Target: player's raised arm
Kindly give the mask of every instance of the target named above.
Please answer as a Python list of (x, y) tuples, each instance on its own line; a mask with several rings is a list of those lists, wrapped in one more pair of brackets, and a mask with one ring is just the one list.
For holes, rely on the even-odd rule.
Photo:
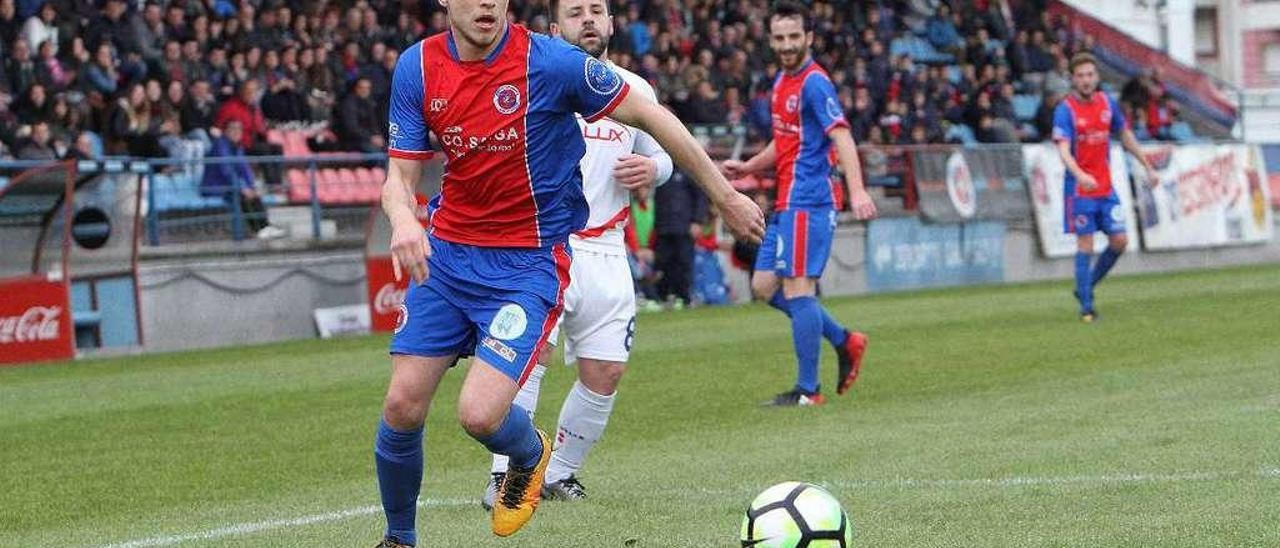
[(759, 208), (751, 199), (735, 190), (724, 177), (699, 143), (674, 115), (661, 106), (635, 94), (628, 94), (611, 114), (613, 118), (625, 124), (637, 127), (651, 134), (671, 156), (677, 165), (690, 175), (720, 212), (726, 224), (734, 234), (758, 243), (764, 235), (764, 216)]

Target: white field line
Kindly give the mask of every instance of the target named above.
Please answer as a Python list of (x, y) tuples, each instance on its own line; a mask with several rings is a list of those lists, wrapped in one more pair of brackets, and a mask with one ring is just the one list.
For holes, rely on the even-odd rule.
[[(175, 545), (186, 542), (211, 540), (229, 537), (237, 537), (271, 530), (295, 528), (315, 524), (339, 521), (355, 517), (378, 514), (382, 512), (381, 506), (371, 505), (287, 519), (240, 523), (193, 533), (168, 536), (160, 536), (108, 545), (104, 548), (138, 548)], [(418, 501), (419, 508), (478, 505), (478, 500), (456, 499), (427, 499)]]
[[(1020, 476), (1001, 478), (951, 479), (923, 479), (903, 478), (884, 480), (843, 480), (814, 482), (820, 485), (844, 489), (888, 488), (909, 489), (982, 487), (1008, 488), (1030, 486), (1107, 485), (1217, 481), (1237, 479), (1280, 479), (1280, 468), (1267, 468), (1253, 471), (1194, 472), (1175, 474), (1127, 474), (1044, 477), (1032, 476)], [(241, 523), (193, 533), (149, 538), (108, 545), (103, 548), (139, 548), (176, 545), (180, 543), (243, 536), (278, 529), (285, 529), (344, 520), (350, 518), (377, 514), (382, 511), (381, 507), (371, 505), (288, 519)], [(419, 501), (418, 506), (424, 508), (476, 505), (479, 501), (466, 499), (429, 499)]]

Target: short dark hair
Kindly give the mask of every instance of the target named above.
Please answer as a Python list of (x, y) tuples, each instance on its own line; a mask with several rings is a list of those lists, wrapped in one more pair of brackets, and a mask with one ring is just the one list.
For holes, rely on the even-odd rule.
[(807, 32), (811, 30), (810, 26), (811, 20), (808, 8), (802, 3), (791, 0), (780, 0), (774, 4), (768, 20), (770, 24), (774, 18), (783, 18), (800, 17), (802, 22), (803, 29)]
[(1090, 64), (1097, 66), (1098, 62), (1095, 56), (1087, 52), (1081, 52), (1072, 56), (1069, 65), (1069, 71), (1072, 75), (1078, 67), (1083, 65)]

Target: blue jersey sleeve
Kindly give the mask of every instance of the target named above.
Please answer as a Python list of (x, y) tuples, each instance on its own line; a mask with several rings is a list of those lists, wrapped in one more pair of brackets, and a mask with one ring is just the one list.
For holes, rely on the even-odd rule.
[(428, 129), (424, 115), (425, 77), (422, 66), (421, 42), (407, 49), (400, 57), (393, 74), (389, 110), (388, 153), (390, 157), (413, 160), (422, 160), (429, 157)]
[(1123, 110), (1115, 99), (1108, 95), (1107, 98), (1109, 102), (1112, 115), (1111, 119), (1110, 130), (1113, 134), (1118, 134), (1128, 128), (1128, 123)]
[(590, 123), (608, 115), (623, 100), (630, 90), (629, 86), (608, 64), (590, 56), (585, 52), (558, 39), (535, 38), (544, 55), (534, 57), (545, 63), (553, 81), (559, 85), (560, 104), (565, 110), (579, 113)]
[(826, 134), (838, 127), (849, 127), (837, 97), (835, 87), (829, 79), (819, 73), (815, 73), (806, 78), (802, 90), (803, 112), (813, 117)]
[(1075, 137), (1074, 122), (1071, 110), (1065, 99), (1056, 106), (1054, 113), (1052, 136), (1055, 141), (1064, 140), (1074, 143)]

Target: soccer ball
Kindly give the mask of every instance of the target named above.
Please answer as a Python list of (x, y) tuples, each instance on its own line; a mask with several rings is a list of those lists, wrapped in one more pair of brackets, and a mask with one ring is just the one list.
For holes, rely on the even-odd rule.
[(785, 482), (770, 487), (755, 498), (747, 510), (742, 523), (741, 536), (742, 547), (764, 548), (852, 548), (853, 527), (838, 500), (824, 489), (810, 484), (798, 482)]

